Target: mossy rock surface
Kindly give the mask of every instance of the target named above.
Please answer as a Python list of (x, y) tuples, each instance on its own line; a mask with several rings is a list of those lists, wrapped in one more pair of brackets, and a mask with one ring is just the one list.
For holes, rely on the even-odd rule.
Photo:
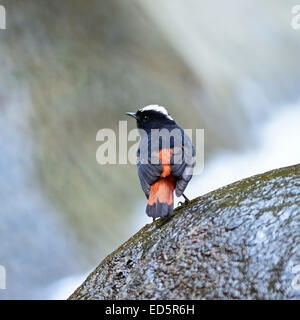
[(190, 203), (177, 208), (171, 218), (158, 220), (147, 225), (110, 255), (106, 257), (77, 290), (71, 295), (70, 299), (300, 299), (300, 286), (297, 275), (300, 271), (300, 164), (293, 166), (274, 170), (239, 181), (195, 199)]

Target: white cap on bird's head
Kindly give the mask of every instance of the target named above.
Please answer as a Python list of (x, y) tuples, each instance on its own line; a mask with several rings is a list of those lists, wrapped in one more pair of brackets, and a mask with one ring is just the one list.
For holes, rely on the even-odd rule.
[(165, 107), (157, 105), (149, 105), (139, 109), (138, 111), (142, 112), (149, 111), (153, 111), (158, 112), (166, 116), (168, 119), (173, 120), (174, 120), (169, 114)]
[(138, 128), (152, 128), (161, 127), (164, 125), (175, 124), (175, 122), (168, 112), (165, 107), (157, 105), (149, 105), (139, 109), (136, 113), (131, 112), (127, 112), (126, 114), (136, 119)]

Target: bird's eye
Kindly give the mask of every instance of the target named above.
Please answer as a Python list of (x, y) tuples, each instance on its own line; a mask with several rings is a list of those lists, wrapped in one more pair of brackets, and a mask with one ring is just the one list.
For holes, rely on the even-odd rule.
[(146, 121), (150, 118), (146, 115), (143, 116), (143, 121)]

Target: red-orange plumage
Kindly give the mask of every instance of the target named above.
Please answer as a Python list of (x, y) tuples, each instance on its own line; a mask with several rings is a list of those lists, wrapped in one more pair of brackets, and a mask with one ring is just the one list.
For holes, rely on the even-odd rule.
[(163, 170), (161, 174), (159, 179), (151, 185), (150, 194), (148, 201), (148, 204), (151, 206), (158, 201), (161, 203), (166, 203), (171, 206), (173, 202), (173, 192), (175, 188), (176, 183), (176, 179), (171, 173), (170, 164), (170, 160), (173, 150), (174, 149), (162, 149), (159, 153), (159, 158), (163, 165)]

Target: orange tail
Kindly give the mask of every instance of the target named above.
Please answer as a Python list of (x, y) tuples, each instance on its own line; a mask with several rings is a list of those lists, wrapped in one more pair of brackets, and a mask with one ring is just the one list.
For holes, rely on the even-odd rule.
[(171, 175), (165, 178), (160, 178), (151, 186), (149, 200), (146, 208), (146, 212), (149, 217), (157, 218), (160, 217), (166, 217), (172, 215), (174, 206), (173, 197), (173, 192), (175, 188), (175, 178)]
[(171, 216), (173, 212), (174, 205), (173, 198), (173, 192), (175, 188), (176, 182), (176, 177), (172, 176), (169, 164), (171, 155), (173, 150), (171, 149), (164, 149), (160, 151), (159, 156), (163, 164), (163, 171), (160, 178), (156, 182), (151, 185), (150, 194), (147, 205), (146, 210), (147, 215), (154, 218)]

